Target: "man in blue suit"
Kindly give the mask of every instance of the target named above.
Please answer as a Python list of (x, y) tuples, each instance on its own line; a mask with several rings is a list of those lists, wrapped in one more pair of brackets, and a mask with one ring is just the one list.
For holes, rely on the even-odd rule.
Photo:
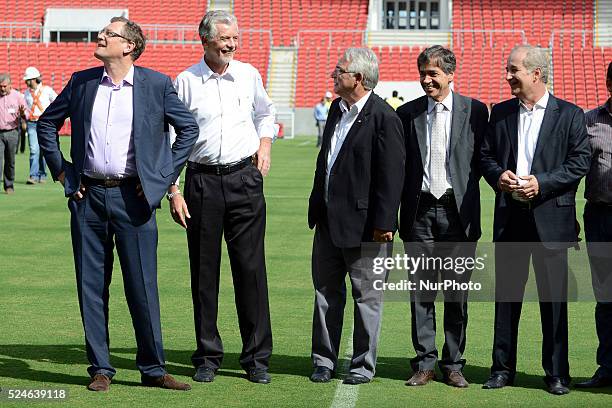
[[(88, 388), (94, 391), (107, 391), (115, 371), (109, 360), (108, 303), (113, 261), (113, 249), (116, 245), (122, 269), (126, 297), (131, 315), (138, 348), (136, 359), (143, 385), (187, 391), (191, 386), (177, 381), (166, 372), (161, 335), (156, 253), (158, 237), (155, 212), (169, 186), (178, 176), (190, 153), (199, 133), (198, 125), (179, 99), (168, 76), (132, 64), (145, 49), (145, 40), (139, 25), (122, 17), (114, 17), (109, 25), (99, 32), (94, 54), (105, 66), (74, 73), (65, 88), (39, 119), (37, 126), (39, 142), (54, 179), (63, 183), (71, 215), (71, 229), (79, 302), (84, 328), (91, 381)], [(58, 131), (69, 116), (72, 123), (71, 162), (64, 158), (59, 148)], [(171, 145), (166, 131), (168, 123), (178, 132), (175, 142)]]

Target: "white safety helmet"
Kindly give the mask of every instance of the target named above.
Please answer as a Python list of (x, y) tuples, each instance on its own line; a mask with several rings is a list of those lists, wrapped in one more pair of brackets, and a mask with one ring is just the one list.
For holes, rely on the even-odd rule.
[(31, 66), (26, 68), (24, 77), (23, 78), (24, 81), (27, 80), (39, 78), (41, 75), (37, 68)]

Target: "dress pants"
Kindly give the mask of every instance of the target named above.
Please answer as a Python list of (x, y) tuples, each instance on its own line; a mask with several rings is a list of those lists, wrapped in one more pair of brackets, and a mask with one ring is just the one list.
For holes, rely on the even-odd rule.
[[(459, 274), (454, 271), (420, 269), (410, 279), (416, 282), (417, 290), (411, 292), (411, 313), (412, 341), (417, 356), (410, 361), (414, 372), (421, 370), (433, 370), (437, 362), (443, 372), (452, 371), (462, 371), (466, 361), (462, 358), (465, 348), (468, 317), (467, 303), (468, 291), (443, 290), (444, 300), (444, 327), (445, 341), (442, 351), (442, 359), (438, 361), (438, 351), (435, 344), (436, 328), (435, 302), (437, 291), (418, 291), (420, 281), (438, 282), (438, 280), (451, 279), (457, 282), (469, 282), (472, 270), (466, 270)], [(405, 243), (406, 253), (417, 258), (423, 254), (430, 257), (474, 257), (476, 243), (466, 242), (466, 237), (452, 192), (437, 200), (430, 193), (422, 193), (409, 243)]]
[(71, 229), (79, 302), (85, 334), (87, 356), (91, 365), (88, 369), (89, 375), (102, 374), (112, 377), (115, 373), (109, 358), (108, 306), (113, 263), (113, 249), (116, 244), (122, 271), (125, 294), (131, 316), (137, 344), (136, 364), (141, 373), (154, 378), (166, 374), (165, 368), (160, 319), (160, 311), (157, 282), (157, 252), (158, 235), (155, 214), (144, 197), (138, 197), (135, 181), (118, 187), (108, 188), (93, 185), (88, 187), (83, 198), (78, 201), (70, 197), (68, 204), (71, 214)]
[(0, 177), (4, 172), (3, 185), (5, 190), (14, 186), (15, 170), (15, 157), (19, 138), (18, 129), (6, 131), (0, 130)]
[(538, 292), (542, 332), (542, 364), (546, 377), (559, 377), (565, 382), (569, 383), (568, 340), (567, 296), (568, 276), (567, 249), (548, 249), (543, 246), (538, 235), (532, 210), (520, 207), (516, 203), (511, 203), (509, 219), (503, 232), (495, 247), (496, 302), (495, 307), (494, 338), (491, 373), (504, 375), (511, 380), (515, 378), (516, 370), (518, 330), (524, 292), (529, 273), (530, 259), (533, 263)]
[(227, 175), (208, 174), (187, 168), (185, 184), (185, 197), (191, 216), (187, 221), (187, 233), (190, 263), (192, 295), (197, 349), (192, 356), (192, 362), (195, 367), (203, 366), (215, 369), (220, 367), (223, 357), (223, 345), (217, 326), (219, 282), (221, 257), (221, 238), (225, 237), (231, 267), (239, 326), (243, 345), (239, 363), (245, 369), (267, 369), (272, 351), (272, 337), (268, 298), (264, 245), (266, 207), (263, 192), (263, 178), (256, 166), (248, 165), (243, 168)]
[(586, 202), (584, 213), (585, 238), (586, 238), (594, 292), (596, 301), (595, 316), (596, 329), (599, 342), (596, 361), (599, 366), (598, 372), (602, 377), (612, 378), (612, 244), (612, 205), (604, 205)]
[[(312, 257), (312, 276), (315, 294), (312, 335), (312, 360), (314, 366), (323, 366), (336, 371), (343, 324), (344, 309), (346, 302), (346, 289), (345, 278), (348, 271), (350, 280), (354, 305), (353, 353), (350, 365), (350, 373), (360, 374), (371, 379), (375, 374), (378, 338), (380, 334), (383, 304), (383, 290), (373, 290), (373, 279), (381, 279), (380, 275), (373, 275), (373, 257), (362, 254), (362, 248), (338, 248), (332, 242), (327, 221), (317, 223), (314, 237)], [(380, 251), (374, 256), (385, 257), (391, 255), (392, 248), (390, 244), (380, 246)]]

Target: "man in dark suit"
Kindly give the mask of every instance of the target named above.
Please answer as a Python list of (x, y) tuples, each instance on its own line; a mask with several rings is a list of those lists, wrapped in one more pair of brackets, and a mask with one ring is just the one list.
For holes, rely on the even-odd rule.
[[(308, 222), (311, 229), (316, 226), (312, 257), (312, 274), (315, 292), (312, 340), (312, 357), (314, 368), (311, 380), (315, 382), (328, 382), (336, 371), (346, 296), (345, 277), (348, 271), (351, 282), (354, 307), (353, 355), (348, 376), (344, 379), (344, 384), (360, 384), (369, 382), (375, 374), (376, 350), (380, 328), (382, 308), (382, 292), (372, 288), (372, 257), (362, 252), (361, 243), (366, 242), (391, 242), (397, 226), (397, 213), (400, 200), (405, 154), (401, 123), (392, 108), (372, 91), (378, 80), (378, 62), (374, 53), (368, 48), (348, 48), (330, 76), (334, 79), (334, 92), (340, 96), (331, 105), (316, 166), (313, 188), (309, 200)], [(375, 252), (384, 256), (389, 256), (388, 245), (382, 245)]]
[[(479, 101), (451, 91), (450, 86), (454, 79), (456, 59), (452, 51), (437, 45), (425, 49), (417, 59), (421, 85), (427, 94), (402, 106), (397, 110), (404, 128), (407, 155), (404, 188), (401, 205), (399, 235), (405, 243), (407, 253), (417, 255), (421, 253), (474, 256), (475, 243), (480, 237), (479, 149), (488, 119), (487, 107)], [(411, 302), (412, 341), (417, 355), (411, 362), (414, 374), (405, 384), (413, 386), (424, 385), (435, 378), (434, 370), (438, 357), (435, 341), (435, 304), (436, 292), (413, 291)], [(438, 363), (447, 384), (462, 388), (469, 386), (462, 373), (465, 361), (462, 357), (465, 348), (467, 321), (467, 291), (453, 291), (444, 291), (444, 325), (445, 341), (442, 358)], [(415, 280), (437, 281), (439, 273), (444, 279), (470, 281), (470, 270), (458, 275), (454, 271), (420, 270), (414, 276)], [(449, 244), (433, 245), (441, 242)]]
[(568, 357), (567, 288), (568, 277), (567, 249), (575, 245), (577, 239), (575, 195), (579, 182), (589, 169), (590, 151), (583, 112), (580, 108), (548, 93), (546, 86), (549, 71), (547, 51), (527, 45), (513, 48), (508, 58), (506, 79), (515, 98), (494, 106), (481, 152), (481, 168), (483, 176), (496, 192), (494, 223), (496, 295), (494, 344), (493, 344), (491, 376), (482, 387), (487, 389), (504, 387), (513, 383), (516, 372), (516, 357), (518, 328), (525, 285), (528, 277), (530, 257), (532, 258), (538, 290), (543, 338), (542, 360), (548, 392), (558, 395), (567, 394), (570, 380)]
[(592, 152), (591, 166), (585, 180), (585, 197), (587, 201), (584, 210), (584, 227), (592, 279), (592, 285), (597, 303), (595, 309), (595, 321), (597, 334), (599, 342), (596, 355), (596, 361), (599, 367), (590, 379), (576, 384), (576, 388), (595, 388), (612, 386), (612, 244), (612, 188), (612, 111), (612, 61), (607, 68), (606, 86), (610, 96), (604, 104), (588, 112), (585, 116), (587, 129)]
[[(139, 25), (122, 17), (114, 17), (109, 25), (99, 32), (95, 55), (105, 66), (74, 73), (67, 85), (38, 121), (39, 142), (54, 179), (63, 183), (71, 215), (71, 228), (79, 302), (85, 333), (87, 356), (91, 366), (87, 369), (92, 379), (88, 387), (92, 391), (107, 391), (115, 371), (109, 359), (108, 303), (115, 245), (121, 263), (126, 297), (132, 318), (138, 349), (136, 360), (144, 385), (171, 389), (188, 390), (190, 386), (175, 380), (166, 372), (163, 352), (157, 282), (157, 230), (155, 211), (169, 186), (178, 176), (198, 136), (198, 126), (190, 113), (179, 100), (169, 78), (161, 73), (132, 65), (145, 49), (145, 40)], [(71, 161), (65, 160), (59, 148), (58, 131), (69, 116), (72, 122)], [(172, 124), (179, 134), (172, 147), (165, 131), (167, 123)]]

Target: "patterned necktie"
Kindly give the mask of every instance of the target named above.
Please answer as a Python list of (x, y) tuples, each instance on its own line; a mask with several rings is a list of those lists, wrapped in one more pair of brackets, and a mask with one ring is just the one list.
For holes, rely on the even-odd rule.
[(441, 103), (436, 103), (435, 108), (435, 113), (433, 117), (431, 132), (431, 145), (430, 168), (430, 192), (437, 200), (445, 193), (446, 187), (446, 171), (445, 167), (446, 159), (446, 151), (445, 130), (444, 117), (443, 113), (444, 107)]

